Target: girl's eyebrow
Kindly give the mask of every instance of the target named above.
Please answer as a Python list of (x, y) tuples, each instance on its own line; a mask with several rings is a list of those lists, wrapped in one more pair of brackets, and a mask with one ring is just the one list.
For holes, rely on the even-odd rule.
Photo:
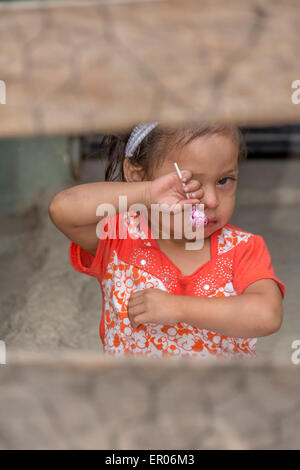
[[(231, 168), (233, 169), (222, 171), (220, 174), (222, 175), (226, 173), (236, 173), (238, 172), (238, 168)], [(193, 175), (197, 176), (201, 176), (204, 174), (202, 173), (196, 173)]]
[(232, 168), (234, 169), (226, 170), (223, 172), (221, 173), (232, 173), (230, 172), (234, 173), (232, 172), (238, 172), (238, 169), (236, 168)]

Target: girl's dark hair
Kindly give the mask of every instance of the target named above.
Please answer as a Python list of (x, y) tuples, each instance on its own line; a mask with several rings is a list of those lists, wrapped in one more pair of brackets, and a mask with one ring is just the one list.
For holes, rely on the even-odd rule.
[[(225, 135), (233, 139), (238, 149), (238, 161), (247, 159), (247, 150), (243, 134), (238, 127), (231, 125), (217, 125), (188, 126), (175, 128), (159, 125), (152, 130), (144, 139), (130, 158), (131, 163), (142, 168), (149, 179), (151, 179), (154, 169), (160, 166), (168, 153), (175, 148), (181, 149), (190, 142), (199, 137), (216, 134)], [(105, 181), (126, 181), (123, 169), (123, 164), (125, 157), (125, 147), (132, 131), (103, 137), (102, 143), (107, 161), (105, 173)]]

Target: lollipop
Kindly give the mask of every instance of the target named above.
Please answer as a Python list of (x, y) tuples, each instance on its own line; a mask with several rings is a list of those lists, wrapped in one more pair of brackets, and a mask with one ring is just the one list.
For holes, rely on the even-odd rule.
[[(205, 213), (198, 209), (196, 205), (192, 205), (192, 209), (191, 213), (190, 222), (193, 226), (198, 226), (203, 225), (201, 224), (207, 225), (208, 221), (207, 216), (206, 218)], [(175, 161), (174, 165), (179, 178), (182, 180), (182, 175), (176, 162)], [(191, 198), (190, 197), (188, 193), (186, 193), (186, 194), (187, 199)]]
[(205, 217), (205, 213), (198, 209), (197, 208), (195, 205), (192, 205), (192, 209), (190, 221), (193, 226), (196, 226), (207, 225), (208, 221), (206, 215)]

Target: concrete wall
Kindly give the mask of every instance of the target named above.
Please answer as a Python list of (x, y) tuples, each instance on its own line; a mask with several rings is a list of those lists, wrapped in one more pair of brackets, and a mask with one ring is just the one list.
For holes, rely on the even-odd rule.
[(118, 359), (98, 356), (87, 352), (44, 355), (32, 356), (21, 352), (7, 357), (9, 365), (1, 366), (0, 385), (0, 449), (197, 449), (300, 449), (299, 429), (300, 421), (300, 382), (299, 365), (282, 366), (278, 363), (246, 359), (228, 361), (168, 359), (162, 360)]
[(5, 44), (0, 53), (0, 79), (5, 81), (7, 86), (7, 105), (0, 107), (0, 135), (4, 137), (22, 135), (76, 134), (124, 129), (140, 121), (149, 120), (174, 125), (193, 120), (222, 120), (243, 124), (287, 123), (299, 122), (299, 106), (291, 104), (292, 82), (300, 78), (298, 62), (300, 34), (299, 26), (300, 4), (298, 0), (251, 0), (244, 2), (238, 0), (169, 0), (156, 1), (90, 1), (72, 1), (0, 3), (0, 44)]
[(68, 151), (68, 138), (61, 136), (55, 136), (51, 137), (44, 137), (9, 139), (0, 140), (0, 213), (12, 213), (25, 211), (34, 203), (38, 200), (42, 192), (46, 190), (50, 191), (62, 187), (67, 186), (72, 184), (72, 179), (70, 175), (70, 161)]

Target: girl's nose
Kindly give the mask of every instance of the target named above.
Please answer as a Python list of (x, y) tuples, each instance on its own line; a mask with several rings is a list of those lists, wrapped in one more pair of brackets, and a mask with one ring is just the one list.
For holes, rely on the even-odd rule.
[(211, 188), (204, 188), (204, 194), (202, 198), (201, 199), (201, 203), (205, 204), (204, 205), (204, 210), (205, 208), (209, 208), (213, 209), (216, 208), (219, 204), (218, 196), (216, 190)]

